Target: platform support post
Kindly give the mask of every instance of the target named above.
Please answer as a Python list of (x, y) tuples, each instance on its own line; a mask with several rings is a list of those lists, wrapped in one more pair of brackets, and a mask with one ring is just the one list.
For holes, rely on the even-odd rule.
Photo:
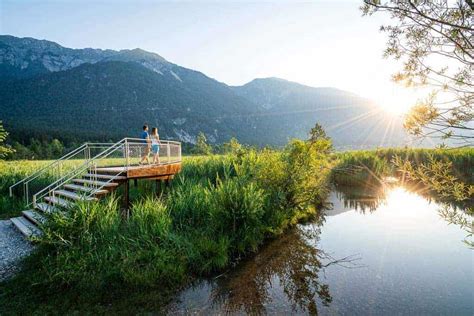
[(130, 205), (129, 194), (129, 180), (127, 179), (124, 184), (124, 205), (127, 210), (128, 210)]
[(155, 180), (156, 186), (156, 195), (159, 196), (160, 196), (162, 189), (161, 180), (157, 179)]

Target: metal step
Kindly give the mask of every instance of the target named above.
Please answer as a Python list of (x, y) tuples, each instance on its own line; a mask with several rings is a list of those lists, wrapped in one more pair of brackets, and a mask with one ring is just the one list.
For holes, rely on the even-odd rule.
[(93, 174), (98, 173), (105, 175), (115, 175), (119, 174), (122, 176), (126, 176), (126, 173), (125, 169), (121, 170), (120, 169), (124, 167), (99, 167), (95, 169), (94, 168), (88, 169), (87, 172)]
[(42, 233), (41, 232), (35, 225), (25, 218), (21, 216), (21, 217), (10, 218), (11, 221), (14, 225), (23, 235), (27, 237), (38, 236)]
[(34, 210), (24, 210), (26, 211), (22, 211), (23, 216), (33, 223), (33, 224), (37, 225), (37, 226), (45, 223), (46, 219), (45, 217), (38, 212)]
[(83, 195), (69, 191), (63, 190), (56, 190), (55, 192), (54, 190), (54, 195), (57, 195), (62, 197), (66, 197), (73, 200), (77, 201), (81, 200), (88, 201), (92, 201), (97, 200), (96, 198), (92, 197), (87, 197), (87, 196), (83, 194)]
[(47, 213), (59, 212), (60, 210), (57, 208), (49, 204), (45, 203), (39, 203), (36, 205), (36, 209), (42, 212)]
[(73, 182), (78, 183), (91, 185), (97, 187), (115, 187), (119, 185), (118, 183), (112, 182), (107, 182), (90, 180), (82, 179), (74, 179)]
[(64, 199), (57, 197), (52, 197), (48, 196), (43, 199), (46, 201), (53, 204), (53, 205), (58, 206), (65, 208), (70, 208), (73, 204), (73, 203)]
[(101, 195), (109, 193), (109, 191), (108, 190), (100, 189), (102, 190), (97, 190), (93, 187), (88, 187), (80, 185), (71, 184), (68, 184), (64, 185), (64, 188), (77, 192), (79, 191), (91, 194), (90, 193), (95, 190), (95, 195)]
[(112, 180), (110, 179), (117, 180), (124, 180), (127, 178), (124, 176), (115, 175), (99, 174), (89, 173), (82, 176), (85, 178), (89, 178), (93, 179), (98, 178), (96, 179), (101, 179)]

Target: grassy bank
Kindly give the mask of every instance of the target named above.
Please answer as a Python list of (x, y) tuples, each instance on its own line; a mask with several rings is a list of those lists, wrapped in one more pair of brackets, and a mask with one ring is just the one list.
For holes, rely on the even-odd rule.
[[(45, 313), (50, 312), (63, 313), (75, 311), (81, 313), (88, 312), (154, 310), (165, 302), (169, 294), (195, 277), (218, 274), (237, 262), (248, 253), (256, 251), (265, 240), (281, 234), (286, 228), (315, 214), (327, 194), (330, 166), (329, 141), (322, 140), (312, 143), (293, 141), (283, 152), (240, 150), (230, 155), (187, 159), (182, 172), (160, 196), (154, 196), (153, 189), (148, 183), (136, 189), (130, 218), (124, 218), (121, 214), (117, 197), (93, 204), (79, 204), (67, 213), (52, 215), (44, 229), (44, 234), (38, 241), (38, 250), (26, 260), (23, 272), (14, 279), (0, 285), (0, 313)], [(144, 293), (140, 298), (130, 302), (131, 293)], [(153, 299), (144, 299), (152, 292)]]
[(438, 161), (448, 162), (450, 165), (450, 172), (456, 177), (467, 183), (474, 183), (474, 148), (450, 149), (392, 149), (387, 149), (352, 151), (348, 151), (336, 154), (338, 162), (332, 173), (332, 181), (339, 185), (360, 185), (366, 183), (373, 182), (385, 176), (396, 176), (399, 171), (397, 167), (393, 162), (395, 157), (399, 157), (402, 161), (409, 161), (414, 167), (429, 163), (431, 159)]

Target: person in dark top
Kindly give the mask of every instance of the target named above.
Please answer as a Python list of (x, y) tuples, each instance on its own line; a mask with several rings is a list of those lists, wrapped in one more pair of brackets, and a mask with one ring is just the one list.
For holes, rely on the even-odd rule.
[(148, 131), (148, 127), (149, 126), (145, 125), (143, 126), (143, 130), (141, 134), (141, 139), (145, 140), (144, 141), (144, 149), (142, 158), (139, 164), (143, 164), (146, 162), (148, 165), (149, 163), (149, 156), (151, 144), (149, 135)]

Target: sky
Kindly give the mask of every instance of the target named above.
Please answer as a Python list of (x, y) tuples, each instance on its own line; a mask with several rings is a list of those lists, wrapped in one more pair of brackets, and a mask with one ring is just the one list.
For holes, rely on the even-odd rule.
[(363, 17), (359, 7), (362, 1), (352, 0), (316, 1), (308, 2), (276, 0), (272, 1), (129, 1), (74, 1), (64, 0), (48, 1), (0, 0), (0, 34), (51, 40), (67, 47), (75, 48), (132, 49), (137, 47), (157, 53), (172, 62), (185, 67), (198, 70), (215, 79), (230, 85), (241, 85), (255, 78), (277, 77), (316, 87), (333, 87), (353, 92), (381, 103), (385, 108), (395, 110), (405, 108), (416, 100), (416, 95), (391, 81), (391, 75), (400, 67), (393, 61), (382, 57), (387, 37), (379, 31), (379, 27), (390, 22), (387, 16), (381, 15)]

